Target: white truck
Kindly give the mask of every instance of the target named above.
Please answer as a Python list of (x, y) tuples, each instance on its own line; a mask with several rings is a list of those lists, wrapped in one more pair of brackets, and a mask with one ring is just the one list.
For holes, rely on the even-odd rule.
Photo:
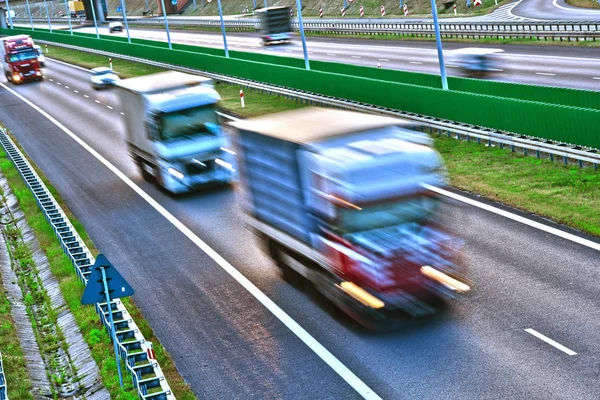
[(207, 78), (171, 71), (122, 80), (115, 83), (123, 110), (127, 142), (130, 155), (139, 167), (142, 177), (146, 180), (154, 180), (162, 187), (172, 193), (186, 192), (201, 185), (214, 182), (229, 183), (235, 178), (234, 159), (233, 152), (227, 148), (228, 140), (222, 131), (216, 109), (220, 96), (214, 89), (213, 81)]
[(266, 251), (280, 268), (287, 281), (295, 281), (302, 276), (315, 284), (316, 288), (344, 311), (367, 327), (377, 329), (391, 325), (400, 317), (428, 315), (435, 312), (441, 300), (469, 291), (470, 285), (464, 277), (464, 267), (459, 259), (462, 241), (447, 230), (439, 220), (444, 204), (428, 186), (444, 186), (446, 179), (442, 159), (432, 147), (432, 140), (426, 135), (411, 129), (407, 122), (391, 118), (344, 111), (308, 108), (300, 110), (233, 122), (233, 143), (238, 155), (239, 178), (243, 202), (252, 229), (264, 242)]

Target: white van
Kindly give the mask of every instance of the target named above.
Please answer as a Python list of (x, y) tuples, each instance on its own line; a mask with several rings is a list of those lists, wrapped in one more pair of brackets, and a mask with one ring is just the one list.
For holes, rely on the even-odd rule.
[(41, 46), (37, 45), (34, 45), (34, 46), (37, 56), (38, 61), (41, 67), (45, 67), (46, 66), (46, 62), (43, 50), (42, 50)]

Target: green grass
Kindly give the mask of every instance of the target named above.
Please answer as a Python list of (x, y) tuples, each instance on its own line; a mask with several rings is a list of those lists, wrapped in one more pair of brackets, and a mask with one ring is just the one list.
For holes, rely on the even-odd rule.
[(17, 332), (11, 313), (11, 303), (7, 297), (5, 288), (0, 283), (0, 351), (2, 354), (4, 370), (8, 392), (8, 398), (28, 400), (33, 398), (30, 392), (32, 388), (32, 384), (28, 375), (24, 355), (18, 339)]
[(586, 8), (600, 9), (600, 4), (595, 0), (565, 0), (567, 4), (577, 7)]
[[(234, 85), (220, 82), (216, 84), (215, 88), (222, 97), (221, 107), (238, 116), (243, 117), (249, 117), (294, 109), (304, 106), (302, 103), (275, 96), (271, 96)], [(88, 68), (92, 68), (100, 66), (108, 66), (108, 57), (101, 56), (74, 50), (53, 46), (49, 46), (49, 51), (48, 56), (52, 58)], [(113, 58), (113, 68), (120, 73), (121, 77), (126, 78), (154, 73), (164, 71), (164, 69), (133, 62), (116, 58)], [(245, 108), (241, 107), (240, 95), (239, 93), (240, 89), (244, 90)]]
[(448, 169), (452, 186), (470, 192), (475, 193), (511, 206), (549, 218), (555, 221), (578, 229), (596, 236), (600, 236), (600, 172), (589, 168), (582, 169), (575, 165), (564, 166), (561, 162), (539, 159), (495, 147), (491, 148), (475, 142), (460, 141), (439, 135), (436, 139), (436, 147), (445, 159)]
[[(33, 195), (28, 189), (10, 160), (3, 151), (0, 155), (0, 169), (7, 179), (10, 187), (15, 194), (28, 223), (34, 231), (42, 249), (46, 254), (50, 264), (52, 272), (59, 282), (60, 288), (65, 300), (90, 348), (94, 359), (99, 367), (103, 383), (115, 400), (133, 400), (138, 398), (126, 373), (124, 379), (125, 389), (121, 389), (118, 382), (118, 377), (113, 347), (110, 342), (108, 334), (100, 322), (99, 317), (92, 306), (85, 306), (80, 303), (84, 288), (78, 279), (72, 264), (63, 252), (50, 224), (46, 220), (38, 207)], [(178, 399), (192, 400), (196, 398), (189, 387), (177, 371), (172, 361), (131, 299), (125, 298), (123, 302), (143, 333), (146, 339), (153, 342), (157, 358), (173, 392)], [(39, 169), (35, 169), (57, 200), (92, 253), (98, 253), (81, 225), (68, 210), (64, 202)], [(15, 395), (13, 398), (22, 398)]]

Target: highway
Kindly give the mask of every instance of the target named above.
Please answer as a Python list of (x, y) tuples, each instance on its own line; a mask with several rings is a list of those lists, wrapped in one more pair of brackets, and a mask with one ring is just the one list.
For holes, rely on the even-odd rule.
[[(262, 254), (253, 235), (245, 228), (234, 189), (224, 187), (177, 198), (170, 197), (143, 180), (126, 153), (120, 106), (111, 91), (93, 92), (87, 82), (87, 72), (49, 60), (44, 82), (15, 87), (0, 80), (0, 120), (11, 130), (28, 155), (43, 170), (85, 228), (100, 251), (106, 255), (137, 291), (133, 298), (199, 398), (359, 399), (354, 387), (360, 382), (384, 399), (597, 399), (600, 395), (597, 355), (600, 351), (597, 304), (600, 295), (598, 251), (471, 206), (453, 202), (446, 222), (466, 240), (465, 251), (475, 289), (465, 301), (452, 303), (436, 318), (409, 322), (400, 330), (383, 334), (364, 331), (309, 288), (294, 287), (284, 282), (274, 264)], [(225, 271), (223, 265), (232, 265), (356, 376), (352, 386), (343, 380), (329, 357), (320, 358), (283, 323)], [(107, 160), (104, 164), (72, 139), (57, 123), (61, 124)], [(53, 117), (53, 122), (27, 105), (26, 98)], [(562, 350), (533, 335), (537, 332), (567, 348)], [(126, 182), (129, 178), (144, 192), (136, 194)], [(176, 223), (191, 229), (192, 234), (184, 235)], [(213, 250), (201, 249), (197, 237)]]
[[(600, 90), (600, 58), (595, 48), (574, 47), (510, 45), (493, 45), (444, 43), (444, 51), (448, 74), (456, 76), (460, 73), (453, 62), (452, 50), (467, 47), (483, 47), (504, 49), (498, 59), (499, 63), (494, 80), (593, 90)], [(379, 40), (352, 38), (321, 38), (311, 37), (306, 40), (310, 59), (315, 60), (370, 66), (409, 71), (439, 74), (439, 62), (434, 42)], [(291, 57), (303, 58), (302, 46), (299, 39), (288, 45), (262, 47), (257, 33), (231, 32), (227, 34), (229, 50), (248, 51)], [(217, 48), (223, 48), (222, 35), (218, 32), (203, 32), (171, 31), (171, 38), (173, 42)], [(145, 39), (166, 41), (166, 35), (164, 31), (156, 29), (131, 29), (131, 36)], [(95, 33), (94, 27), (78, 29), (82, 32)], [(101, 28), (101, 34), (108, 34), (107, 28)], [(127, 36), (125, 32), (113, 35)]]
[(565, 0), (523, 0), (511, 10), (512, 14), (521, 17), (533, 19), (546, 20), (585, 21), (600, 21), (600, 10), (596, 9), (589, 9), (571, 6), (566, 4)]

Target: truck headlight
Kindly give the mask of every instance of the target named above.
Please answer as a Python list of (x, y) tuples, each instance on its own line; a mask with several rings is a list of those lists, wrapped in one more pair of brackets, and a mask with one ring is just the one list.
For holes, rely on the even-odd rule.
[(224, 168), (235, 172), (235, 170), (232, 165), (231, 163), (225, 161), (218, 158), (215, 159), (215, 164), (219, 165)]
[(38, 76), (42, 76), (42, 72), (41, 71), (37, 71), (36, 74)]
[(172, 167), (170, 167), (169, 169), (168, 167), (168, 172), (175, 177), (179, 179), (183, 179), (185, 175), (176, 169)]
[(17, 82), (18, 82), (22, 79), (21, 78), (19, 74), (14, 74), (13, 76), (13, 80)]

